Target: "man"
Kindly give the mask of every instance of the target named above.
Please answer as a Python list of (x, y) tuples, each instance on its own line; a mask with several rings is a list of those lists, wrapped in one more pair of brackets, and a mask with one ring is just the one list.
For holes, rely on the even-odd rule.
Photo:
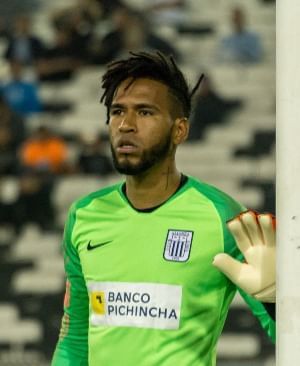
[(172, 54), (177, 61), (181, 58), (179, 53), (174, 46), (153, 32), (149, 23), (142, 13), (138, 12), (127, 6), (123, 5), (115, 8), (112, 14), (113, 29), (104, 36), (100, 43), (96, 42), (92, 58), (94, 64), (105, 64), (110, 61), (115, 60), (121, 57), (129, 51), (138, 50), (158, 50), (163, 53)]
[(248, 30), (246, 24), (246, 15), (242, 8), (238, 7), (232, 8), (231, 21), (233, 30), (232, 34), (226, 36), (221, 40), (218, 51), (218, 57), (221, 61), (231, 63), (231, 62), (248, 63), (257, 63), (261, 61), (263, 57), (263, 50), (259, 34), (253, 31)]
[(32, 23), (30, 18), (27, 14), (23, 14), (20, 12), (13, 21), (13, 29), (10, 33), (8, 39), (8, 44), (4, 56), (8, 62), (19, 62), (23, 66), (34, 65), (35, 63), (44, 51), (45, 47), (42, 41), (39, 37), (32, 33), (31, 27)]
[(35, 113), (40, 113), (43, 109), (43, 104), (39, 92), (38, 85), (34, 82), (28, 81), (24, 78), (23, 73), (23, 68), (22, 64), (18, 61), (11, 61), (9, 65), (10, 69), (10, 80), (0, 85), (0, 91), (4, 100), (15, 113), (24, 118), (25, 118)]
[(230, 257), (241, 258), (241, 254), (225, 223), (245, 209), (218, 189), (182, 174), (176, 169), (175, 158), (176, 147), (187, 138), (192, 95), (198, 85), (190, 92), (183, 76), (172, 58), (166, 58), (160, 54), (137, 53), (126, 59), (112, 63), (103, 77), (104, 94), (102, 98), (107, 108), (112, 155), (116, 169), (127, 177), (125, 182), (100, 190), (78, 201), (72, 206), (66, 226), (63, 243), (67, 284), (62, 327), (52, 366), (70, 365), (149, 366), (208, 366), (215, 365), (216, 344), (224, 323), (229, 305), (236, 291), (236, 286), (214, 266), (221, 268), (241, 289), (242, 294), (269, 334), (274, 337), (274, 323), (261, 301), (274, 301), (274, 232), (270, 215), (257, 216), (251, 212), (243, 213), (229, 224), (248, 264), (242, 263)]

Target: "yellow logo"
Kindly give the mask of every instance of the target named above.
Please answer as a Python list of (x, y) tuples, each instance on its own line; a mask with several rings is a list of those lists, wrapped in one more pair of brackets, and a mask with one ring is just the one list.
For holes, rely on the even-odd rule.
[(96, 292), (92, 292), (91, 295), (91, 302), (92, 308), (94, 313), (101, 315), (104, 315), (105, 313), (105, 295), (103, 291), (98, 291)]

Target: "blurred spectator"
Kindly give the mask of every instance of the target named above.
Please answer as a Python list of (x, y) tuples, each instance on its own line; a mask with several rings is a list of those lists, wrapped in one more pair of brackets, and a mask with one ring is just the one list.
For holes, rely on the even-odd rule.
[(17, 197), (13, 202), (9, 203), (0, 202), (0, 224), (8, 224), (12, 225), (17, 233), (19, 233), (23, 226), (29, 223), (35, 223), (39, 225), (42, 230), (48, 230), (55, 229), (55, 211), (51, 196), (53, 185), (52, 181), (43, 175), (33, 171), (26, 171), (19, 177), (19, 191)]
[(52, 17), (52, 22), (55, 29), (65, 29), (69, 31), (70, 35), (70, 42), (74, 47), (74, 52), (77, 58), (85, 62), (89, 60), (89, 45), (93, 36), (94, 28), (101, 18), (102, 14), (101, 8), (99, 4), (96, 0), (82, 0), (77, 2), (74, 6), (64, 8), (54, 13)]
[(114, 30), (108, 33), (103, 39), (99, 47), (97, 44), (94, 50), (94, 55), (93, 59), (94, 63), (104, 64), (122, 56), (130, 51), (153, 50), (158, 50), (168, 55), (173, 54), (174, 58), (179, 59), (179, 52), (166, 41), (152, 33), (146, 20), (141, 14), (127, 7), (122, 6), (115, 10), (112, 16), (114, 26)]
[(246, 29), (245, 12), (240, 8), (237, 7), (233, 9), (231, 17), (233, 32), (232, 34), (227, 36), (221, 40), (218, 51), (218, 56), (221, 61), (230, 62), (253, 63), (258, 62), (262, 60), (262, 47), (260, 38), (258, 34), (253, 32)]
[[(84, 27), (88, 26), (89, 28), (102, 18), (102, 8), (98, 0), (77, 0), (74, 4), (61, 8), (55, 11), (51, 16), (51, 21), (55, 29), (56, 28), (67, 28), (69, 29), (73, 27), (74, 23), (73, 14), (77, 15), (80, 14), (80, 19), (86, 23), (83, 25)], [(111, 3), (116, 3), (116, 0)]]
[(0, 174), (16, 174), (18, 169), (17, 162), (17, 151), (19, 147), (25, 138), (25, 128), (23, 119), (12, 111), (7, 104), (4, 99), (0, 95)]
[(89, 44), (91, 40), (93, 32), (93, 19), (89, 16), (91, 15), (83, 10), (85, 9), (75, 8), (71, 13), (69, 19), (69, 26), (68, 28), (70, 32), (71, 41), (71, 45), (74, 45), (74, 56), (83, 62), (87, 62), (89, 59)]
[(21, 149), (20, 155), (21, 165), (26, 168), (34, 169), (41, 172), (58, 173), (63, 173), (68, 171), (67, 160), (67, 146), (63, 139), (54, 135), (47, 127), (43, 126), (37, 129), (24, 143)]
[(57, 82), (70, 80), (81, 63), (79, 54), (80, 50), (77, 45), (73, 41), (70, 29), (69, 29), (63, 27), (55, 29), (55, 36), (54, 45), (45, 50), (37, 64), (37, 74), (40, 81)]
[(1, 92), (3, 97), (13, 111), (25, 117), (33, 113), (40, 112), (42, 109), (42, 103), (39, 97), (37, 85), (33, 82), (25, 81), (23, 77), (23, 69), (21, 63), (17, 61), (11, 61), (10, 64), (11, 80), (5, 83), (1, 87)]
[(107, 19), (110, 18), (115, 9), (121, 7), (119, 6), (124, 6), (124, 4), (122, 0), (113, 0), (115, 1), (109, 0), (95, 0), (99, 5), (101, 10), (101, 14), (103, 19)]
[(215, 123), (221, 123), (228, 117), (228, 113), (242, 106), (242, 100), (238, 99), (227, 99), (219, 95), (217, 91), (214, 88), (210, 79), (206, 76), (203, 80), (201, 84), (198, 92), (195, 98), (192, 114), (190, 120), (190, 127), (189, 140), (198, 140), (202, 139), (207, 128), (211, 125)]
[(107, 175), (113, 172), (113, 168), (110, 159), (107, 154), (106, 155), (101, 135), (99, 135), (94, 139), (81, 138), (80, 151), (77, 164), (78, 166), (79, 172), (83, 173), (92, 174), (103, 176)]
[(36, 36), (31, 33), (31, 21), (29, 17), (25, 15), (18, 15), (14, 21), (12, 33), (8, 36), (8, 45), (5, 54), (5, 58), (9, 61), (15, 61), (19, 62), (24, 65), (32, 65), (34, 61), (38, 59), (42, 53), (44, 48), (42, 41)]
[(48, 101), (44, 101), (40, 98), (37, 84), (29, 81), (25, 81), (23, 77), (23, 66), (18, 61), (11, 61), (10, 64), (11, 76), (11, 80), (0, 87), (0, 91), (3, 98), (13, 111), (22, 117), (26, 117), (34, 113), (45, 111), (56, 114), (72, 110), (72, 103), (66, 100)]
[(0, 0), (0, 15), (3, 24), (3, 28), (9, 32), (10, 32), (10, 28), (14, 21), (15, 17), (21, 14), (32, 14), (38, 10), (41, 4), (40, 0)]

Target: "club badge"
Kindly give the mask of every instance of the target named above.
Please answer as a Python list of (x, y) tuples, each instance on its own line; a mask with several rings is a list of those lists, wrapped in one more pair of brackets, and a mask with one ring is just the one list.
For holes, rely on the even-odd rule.
[(167, 238), (165, 244), (163, 257), (168, 261), (184, 262), (188, 260), (190, 255), (191, 248), (193, 235), (193, 231), (179, 230), (168, 230)]

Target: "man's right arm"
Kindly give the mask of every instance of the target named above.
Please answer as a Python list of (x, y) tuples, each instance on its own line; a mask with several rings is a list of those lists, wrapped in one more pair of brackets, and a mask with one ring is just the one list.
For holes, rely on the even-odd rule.
[(89, 305), (88, 295), (82, 271), (79, 257), (76, 249), (71, 240), (73, 227), (75, 222), (75, 210), (71, 208), (65, 228), (63, 243), (64, 259), (65, 270), (67, 275), (66, 290), (64, 302), (64, 312), (58, 342), (52, 360), (51, 366), (88, 366), (88, 327)]

